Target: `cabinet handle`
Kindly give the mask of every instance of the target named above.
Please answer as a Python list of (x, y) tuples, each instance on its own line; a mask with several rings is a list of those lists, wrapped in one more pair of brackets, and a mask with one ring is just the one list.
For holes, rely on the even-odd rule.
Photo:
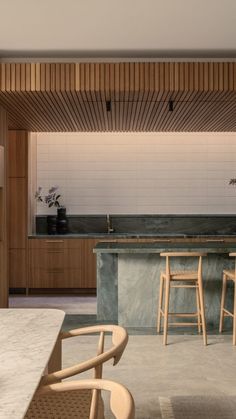
[(207, 239), (206, 242), (222, 242), (222, 243), (226, 241), (223, 239)]
[(45, 240), (45, 243), (64, 243), (64, 240)]

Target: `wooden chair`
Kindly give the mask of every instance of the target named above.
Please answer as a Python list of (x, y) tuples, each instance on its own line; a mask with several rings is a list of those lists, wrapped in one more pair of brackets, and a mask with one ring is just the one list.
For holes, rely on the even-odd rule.
[[(91, 380), (71, 381), (43, 386), (38, 390), (29, 408), (25, 418), (44, 419), (77, 419), (89, 419), (104, 418), (104, 414), (103, 410), (94, 413), (93, 409), (89, 411), (89, 406), (84, 409), (84, 405), (80, 403), (83, 394), (88, 392), (106, 390), (111, 393), (110, 400), (110, 408), (116, 419), (134, 419), (134, 402), (131, 393), (123, 386), (115, 382), (101, 379), (89, 379)], [(78, 398), (79, 393), (81, 396)]]
[[(164, 329), (163, 344), (167, 345), (167, 334), (169, 325), (176, 326), (193, 326), (197, 325), (199, 333), (200, 333), (202, 329), (204, 344), (207, 345), (206, 323), (205, 318), (204, 302), (202, 276), (202, 257), (207, 255), (205, 253), (193, 252), (166, 252), (159, 255), (165, 257), (166, 257), (166, 271), (161, 273), (160, 280), (160, 285), (159, 300), (157, 318), (157, 332), (160, 333), (161, 329), (161, 324), (162, 316), (164, 319)], [(197, 311), (193, 313), (169, 313), (170, 288), (196, 288), (196, 299)], [(195, 271), (171, 271), (170, 264), (170, 258), (174, 257), (185, 257), (198, 258), (198, 269)], [(186, 318), (197, 318), (197, 323), (189, 322), (175, 322), (169, 323), (169, 316), (175, 317)], [(163, 298), (164, 284), (165, 286), (165, 302), (164, 309), (162, 308), (163, 302)]]
[[(220, 315), (220, 319), (219, 332), (222, 333), (223, 329), (224, 319), (225, 315), (227, 317), (232, 317), (233, 319), (233, 344), (235, 347), (236, 343), (236, 259), (235, 260), (235, 269), (233, 270), (224, 270), (223, 273), (223, 280), (222, 293), (221, 302)], [(234, 307), (233, 312), (231, 312), (225, 308), (225, 304), (227, 285), (227, 281), (233, 281), (234, 285)], [(229, 255), (230, 257), (234, 257), (236, 258), (236, 253), (230, 253)]]
[[(102, 367), (105, 362), (113, 358), (113, 365), (116, 365), (119, 361), (128, 342), (128, 335), (126, 331), (123, 327), (115, 325), (99, 325), (97, 326), (85, 327), (61, 333), (61, 339), (66, 339), (71, 337), (95, 334), (99, 333), (97, 353), (94, 357), (75, 365), (43, 376), (41, 380), (40, 386), (50, 385), (58, 383), (62, 380), (84, 372), (89, 370), (93, 370), (95, 379), (102, 379)], [(91, 391), (89, 390), (84, 390), (83, 392), (78, 391), (76, 395), (82, 408), (88, 418), (90, 413), (91, 418), (96, 418), (96, 414), (102, 411), (102, 400), (98, 390)], [(105, 333), (110, 333), (112, 344), (108, 349), (104, 350), (105, 338)], [(28, 414), (24, 417), (28, 419), (38, 418), (38, 416), (33, 416), (31, 407), (31, 414), (27, 413)], [(32, 404), (34, 405), (34, 398)], [(60, 416), (62, 419), (64, 416)]]

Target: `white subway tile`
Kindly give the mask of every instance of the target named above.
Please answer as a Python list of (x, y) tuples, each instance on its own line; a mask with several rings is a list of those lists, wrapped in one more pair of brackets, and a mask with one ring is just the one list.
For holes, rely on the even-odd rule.
[[(68, 213), (75, 214), (120, 213), (124, 214), (145, 213), (174, 213), (179, 214), (186, 213), (234, 213), (236, 206), (236, 189), (228, 185), (229, 179), (236, 176), (235, 164), (236, 160), (236, 133), (137, 133), (133, 134), (125, 133), (38, 133), (37, 138), (37, 183), (47, 189), (53, 185), (59, 185)], [(47, 207), (38, 205), (38, 214), (44, 214), (48, 212)]]

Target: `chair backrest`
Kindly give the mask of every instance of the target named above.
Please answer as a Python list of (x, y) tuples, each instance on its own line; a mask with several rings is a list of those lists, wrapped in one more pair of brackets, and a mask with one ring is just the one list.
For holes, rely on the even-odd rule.
[(168, 258), (175, 257), (193, 257), (193, 258), (197, 257), (198, 259), (198, 277), (200, 278), (202, 274), (202, 257), (207, 256), (207, 254), (203, 252), (164, 252), (160, 253), (160, 256), (165, 257), (166, 257), (166, 276), (169, 277), (170, 277), (171, 272), (170, 265), (170, 259)]
[[(128, 342), (128, 336), (127, 332), (123, 327), (115, 325), (99, 325), (97, 326), (93, 326), (70, 330), (71, 331), (61, 333), (61, 339), (65, 339), (77, 336), (89, 335), (94, 333), (99, 335), (97, 351), (96, 356), (73, 366), (44, 376), (41, 381), (41, 384), (48, 384), (57, 382), (61, 380), (94, 368), (94, 378), (98, 379), (103, 377), (102, 376), (103, 363), (113, 358), (113, 364), (116, 365), (119, 361)], [(90, 416), (96, 419), (95, 413), (98, 405), (99, 394), (99, 390), (93, 390)], [(105, 333), (112, 333), (112, 346), (108, 349), (104, 351)]]
[[(94, 333), (97, 334), (99, 333), (99, 338), (98, 342), (97, 353), (94, 357), (70, 367), (61, 370), (50, 374), (44, 377), (42, 381), (44, 383), (52, 383), (75, 375), (81, 373), (90, 369), (94, 369), (94, 378), (102, 378), (102, 367), (103, 363), (113, 358), (113, 364), (116, 365), (119, 361), (128, 342), (128, 336), (127, 332), (123, 327), (116, 325), (99, 325), (95, 326), (81, 328), (72, 330), (61, 334), (61, 338), (65, 339), (77, 336), (89, 335)], [(104, 350), (105, 333), (111, 334), (112, 345), (108, 349)]]
[[(68, 381), (66, 382), (42, 386), (39, 388), (38, 393), (42, 395), (49, 393), (58, 392), (63, 392), (77, 390), (82, 390), (86, 389), (91, 390), (99, 390), (97, 391), (106, 390), (111, 393), (110, 400), (110, 408), (116, 419), (134, 419), (134, 414), (135, 410), (133, 398), (131, 394), (124, 386), (113, 381), (106, 380), (100, 379), (90, 379), (92, 380)], [(95, 419), (97, 412), (91, 409), (89, 419)]]

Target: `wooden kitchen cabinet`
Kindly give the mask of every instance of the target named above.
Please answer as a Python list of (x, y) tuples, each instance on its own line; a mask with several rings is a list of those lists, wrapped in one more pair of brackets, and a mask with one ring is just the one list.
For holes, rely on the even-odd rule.
[(26, 182), (24, 178), (10, 178), (8, 182), (9, 192), (9, 207), (9, 225), (8, 232), (9, 248), (14, 249), (18, 248), (21, 249), (26, 248), (27, 219), (26, 217), (27, 211), (27, 187)]
[(10, 261), (9, 268), (9, 284), (10, 288), (26, 288), (27, 286), (27, 254), (26, 249), (10, 249), (9, 252), (9, 257)]
[(118, 239), (110, 237), (105, 237), (100, 239), (96, 238), (74, 238), (70, 239), (58, 238), (39, 238), (29, 239), (29, 267), (28, 284), (29, 288), (45, 288), (84, 289), (96, 289), (96, 255), (92, 252), (97, 243), (101, 241), (122, 242), (134, 242), (138, 239)]
[(96, 280), (92, 282), (89, 279), (86, 274), (86, 267), (84, 250), (86, 246), (84, 246), (84, 239), (29, 239), (29, 283), (29, 288), (74, 288), (78, 289), (91, 288), (96, 288)]
[(8, 144), (7, 163), (8, 167), (7, 176), (8, 190), (7, 194), (8, 218), (8, 224), (7, 228), (8, 234), (8, 260), (9, 284), (10, 288), (27, 288), (27, 275), (28, 271), (27, 266), (27, 261), (28, 209), (28, 133), (25, 131), (8, 131)]
[(28, 153), (28, 133), (25, 131), (9, 131), (8, 152), (9, 158), (8, 173), (8, 177), (12, 178), (19, 177), (23, 178), (27, 177)]

